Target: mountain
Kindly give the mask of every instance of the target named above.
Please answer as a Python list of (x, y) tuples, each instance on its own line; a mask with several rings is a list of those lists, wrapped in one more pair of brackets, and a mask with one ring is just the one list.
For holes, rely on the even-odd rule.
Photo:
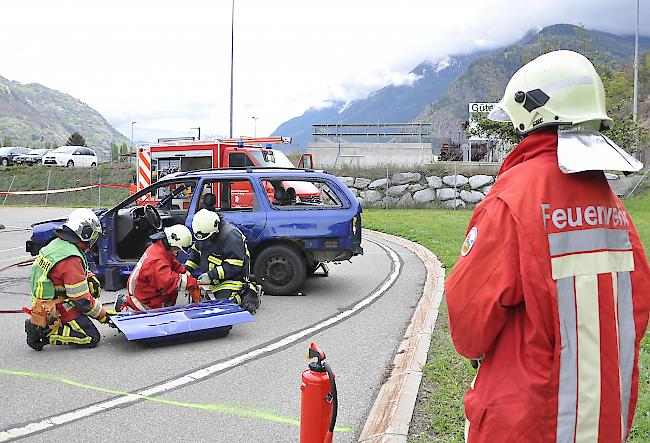
[[(457, 134), (463, 122), (468, 119), (468, 102), (494, 102), (500, 100), (506, 85), (513, 74), (527, 62), (549, 50), (569, 49), (588, 55), (597, 68), (605, 69), (609, 67), (618, 68), (632, 60), (634, 53), (634, 36), (619, 36), (597, 31), (592, 31), (573, 25), (561, 24), (547, 27), (537, 33), (530, 33), (517, 43), (476, 60), (454, 81), (447, 92), (427, 106), (415, 119), (416, 122), (432, 122), (432, 135), (434, 144), (448, 139), (453, 134)], [(640, 48), (647, 50), (650, 46), (650, 38), (642, 37), (638, 40)]]
[(293, 137), (293, 144), (298, 146), (304, 150), (306, 146), (312, 139), (312, 124), (339, 123), (402, 123), (409, 122), (416, 118), (428, 104), (446, 92), (451, 84), (464, 72), (471, 62), (485, 53), (477, 53), (470, 55), (449, 57), (436, 63), (424, 62), (411, 71), (411, 78), (415, 79), (411, 84), (389, 85), (372, 93), (368, 97), (348, 103), (337, 102), (327, 107), (319, 109), (310, 108), (302, 115), (283, 123), (271, 135), (288, 136)]
[[(456, 138), (463, 122), (468, 119), (468, 102), (498, 102), (510, 77), (525, 63), (545, 52), (558, 49), (571, 49), (591, 56), (596, 65), (618, 68), (632, 60), (634, 52), (634, 36), (620, 36), (567, 24), (559, 24), (547, 27), (539, 31), (530, 31), (522, 38), (508, 47), (460, 56), (454, 56), (436, 63), (422, 63), (411, 72), (418, 78), (410, 85), (391, 85), (374, 92), (366, 98), (348, 103), (337, 103), (322, 109), (309, 109), (302, 115), (283, 123), (274, 131), (274, 135), (292, 136), (302, 150), (312, 141), (312, 124), (339, 123), (380, 123), (421, 122), (432, 123), (432, 143), (437, 144), (455, 134)], [(640, 36), (639, 45), (642, 50), (650, 49), (650, 38)]]
[(70, 95), (53, 90), (36, 83), (26, 85), (0, 77), (0, 139), (10, 139), (12, 144), (33, 147), (43, 146), (47, 143), (63, 145), (72, 132), (78, 131), (83, 135), (89, 147), (98, 149), (100, 157), (107, 158), (111, 143), (129, 143), (128, 139), (116, 130), (94, 109)]

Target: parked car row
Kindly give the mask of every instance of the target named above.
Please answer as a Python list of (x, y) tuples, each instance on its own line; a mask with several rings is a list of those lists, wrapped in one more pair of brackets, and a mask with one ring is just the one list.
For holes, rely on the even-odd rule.
[(0, 148), (0, 165), (4, 166), (8, 166), (16, 164), (26, 164), (31, 166), (35, 164), (54, 165), (70, 167), (79, 166), (94, 167), (98, 165), (98, 158), (94, 150), (81, 146), (63, 146), (53, 150), (47, 149), (33, 149), (21, 147), (6, 147)]

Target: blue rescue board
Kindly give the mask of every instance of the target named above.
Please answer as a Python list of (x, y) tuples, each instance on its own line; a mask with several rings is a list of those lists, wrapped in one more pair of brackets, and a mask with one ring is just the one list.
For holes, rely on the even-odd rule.
[(130, 341), (175, 336), (200, 331), (215, 330), (229, 327), (236, 324), (251, 322), (255, 319), (248, 311), (244, 310), (229, 300), (220, 299), (180, 306), (175, 306), (155, 309), (144, 312), (122, 312), (110, 318), (115, 325)]

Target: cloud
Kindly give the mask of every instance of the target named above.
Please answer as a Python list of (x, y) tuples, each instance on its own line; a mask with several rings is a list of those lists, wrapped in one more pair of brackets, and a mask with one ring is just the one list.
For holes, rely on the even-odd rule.
[[(530, 30), (557, 23), (583, 23), (586, 27), (622, 34), (634, 34), (636, 0), (550, 0), (532, 3), (513, 0), (434, 2), (427, 0), (396, 2), (389, 0), (331, 0), (325, 4), (295, 0), (235, 0), (234, 135), (252, 135), (254, 127), (252, 116), (257, 116), (257, 135), (267, 135), (282, 122), (303, 113), (306, 109), (361, 98), (387, 85), (409, 85), (418, 78), (408, 72), (424, 60), (438, 63), (448, 56), (511, 44)], [(37, 82), (72, 95), (98, 110), (123, 133), (130, 137), (131, 121), (137, 121), (135, 128), (151, 128), (150, 137), (168, 132), (188, 133), (191, 127), (202, 126), (202, 133), (229, 134), (231, 2), (154, 0), (115, 0), (108, 2), (25, 0), (3, 0), (3, 35), (21, 36), (12, 44), (4, 45), (0, 65), (1, 76), (23, 82)], [(650, 8), (642, 4), (641, 33), (650, 35)], [(25, 28), (24, 17), (29, 17), (29, 29)]]

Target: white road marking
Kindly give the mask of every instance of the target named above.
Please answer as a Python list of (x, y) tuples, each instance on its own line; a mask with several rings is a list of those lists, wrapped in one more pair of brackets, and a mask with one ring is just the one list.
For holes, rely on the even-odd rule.
[(0, 433), (0, 442), (23, 437), (57, 427), (67, 423), (104, 412), (119, 406), (120, 407), (139, 401), (144, 396), (155, 396), (205, 378), (216, 372), (222, 371), (242, 364), (255, 359), (258, 356), (285, 347), (347, 318), (369, 305), (390, 288), (397, 278), (401, 270), (401, 264), (395, 251), (387, 246), (377, 241), (369, 240), (382, 248), (391, 256), (394, 267), (389, 277), (382, 286), (350, 308), (313, 326), (304, 329), (265, 346), (233, 358), (195, 371), (183, 376), (137, 392), (132, 394), (115, 398), (45, 419), (31, 422), (22, 426), (6, 429)]
[(1, 250), (0, 249), (0, 253), (16, 250), (23, 249), (26, 247), (24, 246), (19, 246), (17, 247), (12, 248)]
[(21, 255), (23, 256), (18, 256), (5, 259), (0, 260), (0, 263), (24, 258), (30, 258), (33, 256), (29, 255)]

